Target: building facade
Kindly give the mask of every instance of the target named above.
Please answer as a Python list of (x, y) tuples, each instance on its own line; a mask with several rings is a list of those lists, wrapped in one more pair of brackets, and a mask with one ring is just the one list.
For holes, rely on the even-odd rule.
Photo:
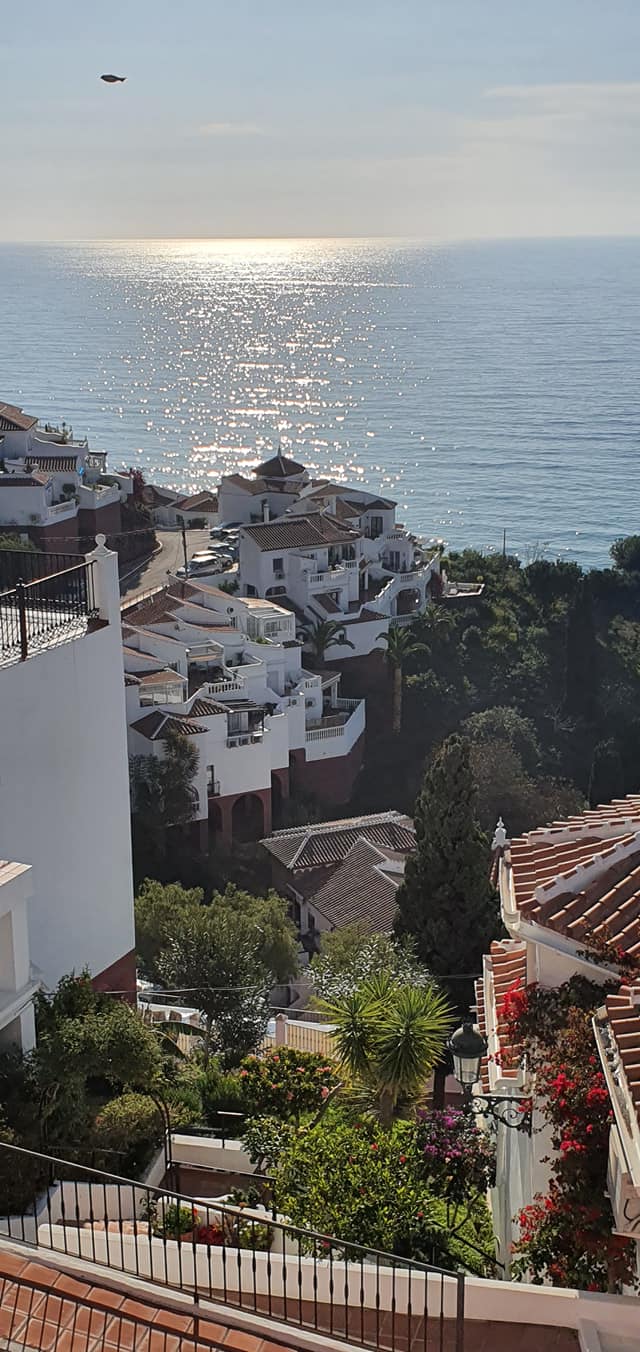
[(33, 582), (3, 594), (0, 604), (0, 690), (4, 714), (0, 722), (0, 857), (31, 865), (32, 891), (27, 908), (29, 953), (45, 987), (51, 990), (64, 974), (88, 968), (97, 986), (104, 989), (135, 990), (135, 969), (128, 774), (117, 557), (100, 544), (89, 557), (59, 573), (57, 560)]

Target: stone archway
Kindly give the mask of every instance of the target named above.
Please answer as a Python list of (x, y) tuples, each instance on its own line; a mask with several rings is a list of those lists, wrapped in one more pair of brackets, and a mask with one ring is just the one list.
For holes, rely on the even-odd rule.
[(397, 595), (396, 610), (397, 615), (405, 615), (420, 611), (421, 605), (421, 595), (419, 589), (406, 587), (402, 589)]

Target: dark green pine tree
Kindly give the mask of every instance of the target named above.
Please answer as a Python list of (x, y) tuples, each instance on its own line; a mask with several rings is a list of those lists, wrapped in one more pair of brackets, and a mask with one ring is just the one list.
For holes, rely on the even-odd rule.
[(597, 639), (595, 630), (591, 592), (588, 580), (584, 577), (579, 583), (569, 609), (567, 623), (565, 685), (565, 711), (569, 715), (589, 723), (595, 722), (598, 712), (599, 668)]
[[(482, 956), (501, 929), (496, 893), (490, 881), (491, 858), (489, 841), (478, 825), (475, 813), (475, 790), (470, 765), (468, 743), (457, 734), (446, 739), (428, 767), (415, 810), (416, 850), (407, 860), (404, 881), (398, 893), (397, 933), (414, 937), (418, 956), (436, 977), (467, 977), (481, 972)], [(473, 998), (470, 980), (442, 980), (457, 1008), (465, 1010)]]
[(588, 794), (589, 803), (594, 806), (611, 802), (614, 798), (619, 797), (624, 793), (624, 771), (619, 750), (614, 739), (599, 741), (594, 748), (589, 779)]

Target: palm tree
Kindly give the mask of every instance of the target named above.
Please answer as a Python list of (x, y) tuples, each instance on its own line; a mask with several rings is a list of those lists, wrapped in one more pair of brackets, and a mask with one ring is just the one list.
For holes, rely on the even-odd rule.
[(323, 1005), (336, 1029), (333, 1036), (338, 1058), (351, 1081), (353, 1095), (362, 1107), (374, 1113), (383, 1127), (389, 1127), (397, 1117), (407, 1112), (424, 1094), (427, 1080), (442, 1056), (447, 1036), (453, 1021), (452, 1012), (445, 996), (433, 985), (420, 987), (398, 983), (389, 975), (380, 972), (346, 995)]
[(410, 629), (392, 625), (388, 632), (380, 634), (378, 638), (383, 640), (387, 643), (386, 658), (393, 670), (392, 728), (395, 735), (401, 731), (402, 717), (403, 675), (403, 666), (405, 661), (416, 653), (426, 651), (426, 645), (418, 641), (412, 636)]
[(310, 647), (313, 659), (320, 664), (324, 663), (325, 654), (330, 647), (339, 645), (354, 649), (354, 644), (347, 639), (345, 627), (342, 622), (333, 620), (317, 620), (306, 624), (303, 629), (304, 642)]

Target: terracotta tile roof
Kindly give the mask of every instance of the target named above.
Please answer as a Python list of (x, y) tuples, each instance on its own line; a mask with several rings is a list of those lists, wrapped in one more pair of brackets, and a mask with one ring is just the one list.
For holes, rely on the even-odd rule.
[(190, 719), (188, 715), (174, 714), (169, 715), (158, 710), (146, 715), (130, 726), (148, 740), (153, 741), (163, 740), (171, 729), (188, 736), (206, 733), (207, 728)]
[(299, 476), (306, 473), (306, 468), (278, 452), (277, 455), (257, 466), (253, 472), (265, 478), (284, 478), (290, 476)]
[(183, 597), (195, 596), (199, 593), (211, 595), (221, 598), (229, 603), (231, 599), (230, 594), (215, 586), (201, 581), (195, 581), (191, 580), (187, 582), (180, 582), (172, 585), (172, 590)]
[(243, 490), (252, 495), (264, 494), (267, 490), (267, 485), (263, 479), (251, 480), (240, 474), (225, 475), (223, 484), (231, 484), (235, 487)]
[(164, 590), (151, 597), (140, 602), (138, 606), (129, 608), (126, 613), (128, 621), (135, 625), (147, 625), (161, 622), (168, 619), (172, 620), (180, 605), (179, 601), (169, 595), (168, 590)]
[(39, 466), (48, 473), (73, 473), (77, 471), (78, 454), (67, 454), (63, 455), (38, 449), (37, 453), (25, 459), (25, 464), (28, 469)]
[(218, 501), (217, 496), (209, 491), (203, 491), (198, 494), (188, 497), (181, 498), (176, 505), (179, 510), (195, 511), (199, 509), (207, 513), (217, 512), (218, 508)]
[(635, 799), (587, 812), (583, 816), (533, 832), (511, 842), (505, 851), (504, 864), (511, 867), (515, 901), (523, 918), (560, 933), (579, 943), (593, 937), (610, 939), (631, 954), (640, 953), (640, 817), (635, 821), (631, 814), (640, 800)]
[[(513, 987), (524, 988), (527, 983), (526, 943), (512, 940), (492, 941), (489, 954), (483, 957), (483, 977), (476, 984), (477, 1019), (480, 1030), (490, 1042), (490, 1055), (494, 1056), (498, 1076), (503, 1079), (515, 1078), (519, 1071), (519, 1055), (510, 1040), (508, 1026), (502, 1008), (506, 992)], [(485, 1057), (482, 1069), (483, 1089), (489, 1089), (489, 1064)]]
[(626, 1092), (633, 1111), (640, 1126), (640, 986), (633, 987), (623, 986), (617, 994), (608, 996), (605, 1003), (605, 1018), (597, 1017), (597, 1022), (606, 1035), (604, 1044), (598, 1040), (599, 1053), (606, 1059), (605, 1072), (612, 1074), (618, 1089)]
[(226, 715), (228, 711), (227, 707), (224, 703), (207, 698), (197, 696), (192, 702), (188, 715), (199, 718), (222, 714)]
[(185, 684), (186, 679), (170, 668), (163, 668), (160, 670), (136, 675), (137, 682), (144, 685), (165, 684)]
[(243, 536), (249, 537), (262, 552), (272, 552), (282, 549), (319, 548), (331, 543), (341, 543), (350, 544), (359, 537), (359, 532), (343, 525), (330, 515), (318, 512), (302, 516), (282, 517), (270, 523), (243, 527)]
[(25, 413), (19, 407), (6, 403), (0, 403), (0, 431), (27, 431), (37, 424), (38, 419)]
[(131, 1286), (118, 1274), (113, 1281), (75, 1268), (67, 1271), (47, 1254), (48, 1261), (33, 1262), (15, 1251), (0, 1250), (0, 1346), (44, 1352), (56, 1348), (69, 1352), (128, 1352), (132, 1349), (148, 1352), (253, 1352), (294, 1352), (302, 1346), (293, 1329), (289, 1338), (269, 1329), (268, 1323), (257, 1315), (253, 1332), (227, 1324), (219, 1308), (209, 1315), (206, 1311), (171, 1298), (171, 1293), (158, 1287)]
[[(392, 930), (396, 913), (396, 894), (403, 877), (401, 870), (391, 875), (384, 867), (392, 862), (383, 848), (374, 846), (367, 838), (359, 837), (342, 861), (318, 890), (308, 898), (309, 905), (322, 914), (334, 929), (358, 922), (374, 933), (388, 933)], [(398, 860), (407, 856), (396, 852), (394, 858)]]
[(364, 606), (359, 616), (352, 617), (348, 622), (347, 633), (349, 625), (356, 623), (361, 623), (375, 621), (387, 621), (389, 617), (367, 606)]
[(0, 488), (33, 487), (41, 487), (47, 485), (50, 481), (52, 475), (35, 469), (30, 475), (23, 475), (7, 473), (0, 474)]
[(415, 844), (414, 824), (409, 817), (394, 810), (382, 813), (335, 820), (277, 831), (261, 842), (267, 851), (286, 867), (294, 871), (340, 863), (358, 840), (364, 839), (383, 849), (397, 849), (404, 853), (413, 849)]

